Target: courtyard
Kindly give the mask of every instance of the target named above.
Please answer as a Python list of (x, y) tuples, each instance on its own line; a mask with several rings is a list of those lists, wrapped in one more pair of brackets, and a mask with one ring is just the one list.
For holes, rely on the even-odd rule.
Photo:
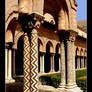
[[(43, 86), (44, 84), (45, 86), (45, 88), (49, 88), (48, 90), (56, 88), (58, 88), (58, 87), (60, 83), (60, 73), (54, 73), (50, 74), (40, 75), (39, 80)], [(79, 87), (84, 91), (82, 92), (87, 92), (87, 69), (79, 69), (81, 70), (76, 70), (76, 82)], [(7, 90), (5, 91), (7, 92), (23, 92), (23, 81), (19, 82), (13, 83), (6, 85)], [(46, 91), (45, 90), (47, 90), (47, 89), (41, 89), (43, 90), (44, 90), (44, 91), (43, 91), (40, 92), (44, 92)], [(47, 91), (48, 92), (50, 91)]]

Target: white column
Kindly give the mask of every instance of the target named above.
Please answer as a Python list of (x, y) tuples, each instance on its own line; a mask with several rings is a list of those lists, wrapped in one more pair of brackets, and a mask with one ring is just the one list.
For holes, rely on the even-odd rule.
[(80, 69), (80, 56), (78, 56), (77, 59), (77, 69)]
[(51, 68), (50, 72), (55, 72), (54, 67), (54, 54), (52, 54), (50, 58), (51, 66)]
[(72, 68), (73, 64), (72, 51), (72, 45), (70, 40), (67, 40), (67, 87), (69, 88), (73, 86), (73, 76), (72, 72), (73, 74), (72, 70), (73, 66)]
[(13, 76), (15, 76), (15, 49), (13, 49)]
[(8, 58), (7, 54), (8, 56), (8, 49), (5, 49), (5, 80), (7, 83), (7, 77), (8, 79), (7, 72), (7, 68), (8, 62), (7, 64)]
[(64, 42), (62, 40), (61, 44), (60, 53), (61, 53), (60, 58), (60, 62), (61, 68), (60, 66), (61, 78), (61, 82), (58, 89), (62, 90), (63, 89), (65, 88), (66, 82), (66, 76), (65, 63), (65, 51)]
[(81, 68), (84, 68), (84, 57), (81, 57)]
[(10, 48), (8, 51), (8, 78), (9, 82), (15, 82), (15, 81), (12, 77), (12, 50)]
[(73, 86), (77, 86), (76, 83), (76, 77), (75, 64), (75, 48), (74, 41), (71, 42), (72, 46), (71, 45), (72, 49), (72, 61), (73, 59), (72, 64), (72, 74)]
[(12, 68), (12, 61), (11, 63), (12, 59), (11, 61), (12, 57), (12, 53), (10, 48), (9, 51), (9, 63), (8, 61), (9, 64), (8, 69), (9, 67), (8, 75), (9, 79), (12, 79), (12, 71), (11, 66)]
[(42, 52), (42, 55), (40, 57), (40, 73), (44, 73), (44, 54)]

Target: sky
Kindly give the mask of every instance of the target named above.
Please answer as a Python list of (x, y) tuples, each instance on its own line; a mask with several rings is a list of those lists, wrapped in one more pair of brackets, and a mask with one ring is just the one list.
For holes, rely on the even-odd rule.
[(78, 6), (77, 7), (77, 20), (87, 20), (87, 0), (76, 0)]

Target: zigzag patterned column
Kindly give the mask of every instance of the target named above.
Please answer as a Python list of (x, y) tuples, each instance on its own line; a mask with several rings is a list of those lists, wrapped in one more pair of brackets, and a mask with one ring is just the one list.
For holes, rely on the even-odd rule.
[(38, 41), (37, 30), (33, 29), (31, 33), (31, 92), (38, 92)]
[(30, 92), (30, 74), (31, 76), (30, 71), (30, 44), (28, 38), (27, 33), (25, 33), (24, 38), (24, 91), (22, 92)]

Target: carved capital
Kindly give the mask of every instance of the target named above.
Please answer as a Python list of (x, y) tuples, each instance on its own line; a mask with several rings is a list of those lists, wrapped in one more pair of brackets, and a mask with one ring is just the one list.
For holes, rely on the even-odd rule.
[(10, 49), (12, 48), (13, 44), (12, 42), (8, 42), (10, 43), (5, 43), (5, 48)]
[(39, 27), (42, 22), (44, 18), (42, 15), (35, 13), (30, 14), (30, 15), (26, 13), (27, 14), (20, 14), (19, 19), (18, 18), (20, 25), (21, 23), (21, 26), (24, 32), (28, 32), (34, 29), (35, 28), (39, 28)]
[(67, 30), (65, 33), (65, 40), (68, 40), (73, 42), (74, 40), (75, 42), (76, 37), (78, 34), (78, 33), (72, 30)]

